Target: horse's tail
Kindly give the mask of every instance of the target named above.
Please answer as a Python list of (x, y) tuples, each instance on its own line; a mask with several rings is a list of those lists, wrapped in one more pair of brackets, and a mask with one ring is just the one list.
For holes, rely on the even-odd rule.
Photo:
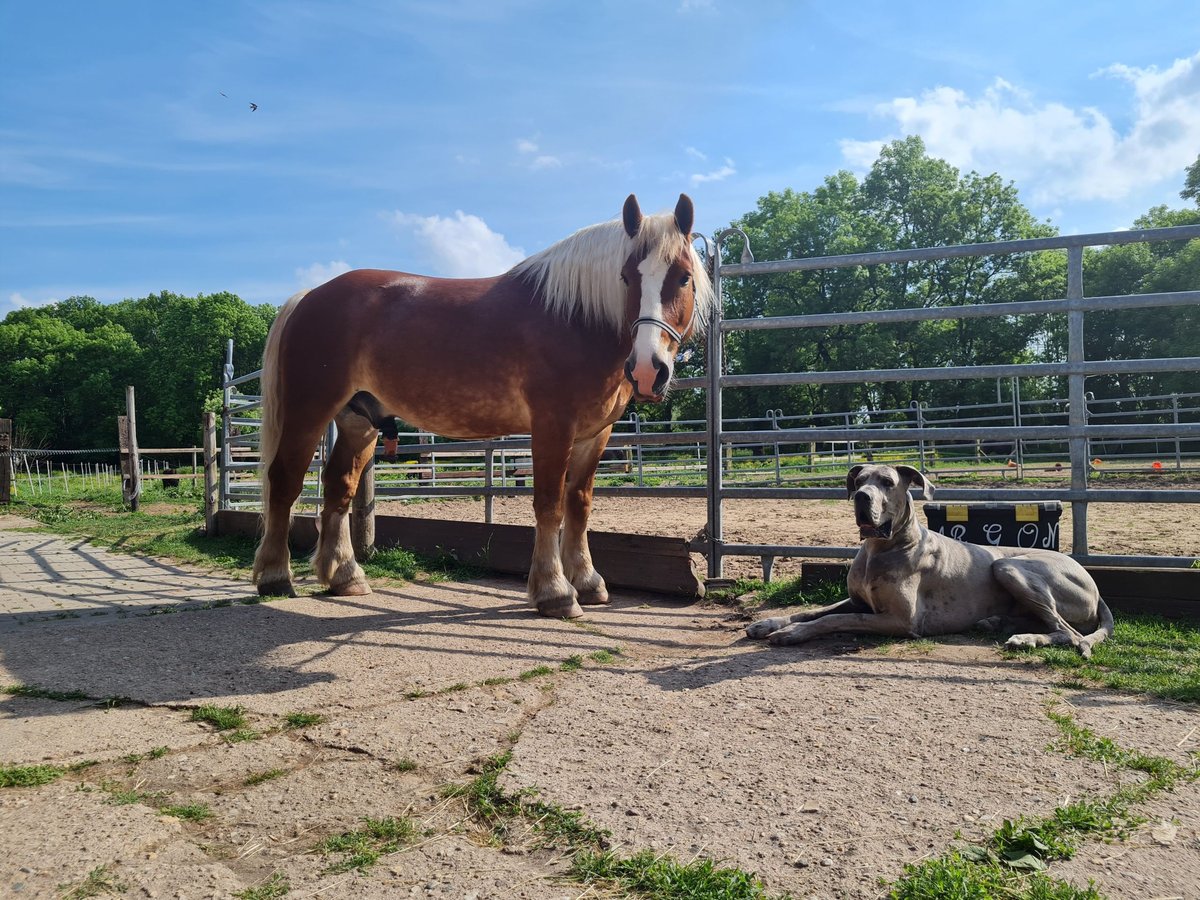
[(307, 291), (301, 291), (288, 299), (280, 309), (270, 329), (264, 350), (260, 382), (262, 400), (260, 438), (260, 472), (264, 520), (269, 500), (270, 482), (269, 469), (278, 451), (282, 426), (280, 411), (282, 403), (281, 393), (280, 350), (283, 332), (292, 313)]

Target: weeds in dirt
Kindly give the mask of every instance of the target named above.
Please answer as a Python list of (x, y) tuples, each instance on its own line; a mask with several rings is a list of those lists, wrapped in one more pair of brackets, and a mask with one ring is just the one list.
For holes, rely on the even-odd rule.
[(1076, 685), (1100, 686), (1149, 694), (1159, 698), (1191, 703), (1200, 703), (1200, 627), (1152, 616), (1117, 615), (1115, 619), (1113, 636), (1094, 647), (1091, 659), (1084, 659), (1070, 647), (1049, 647), (1023, 651), (1007, 651), (1006, 655), (1012, 658), (1033, 654), (1061, 672)]
[(518, 677), (520, 681), (526, 681), (552, 674), (556, 671), (551, 667), (546, 665), (539, 665), (530, 670), (520, 673)]
[(33, 685), (16, 684), (0, 688), (0, 693), (34, 699), (45, 699), (60, 702), (85, 701), (95, 699), (82, 692), (72, 690), (60, 691)]
[(106, 894), (118, 894), (129, 890), (126, 885), (118, 881), (105, 864), (91, 870), (81, 883), (74, 885), (59, 885), (58, 889), (62, 891), (61, 900), (81, 900)]
[(193, 822), (202, 822), (212, 817), (213, 813), (206, 803), (192, 803), (183, 805), (170, 805), (158, 807), (161, 814)]
[(290, 885), (283, 873), (275, 872), (262, 884), (246, 889), (234, 895), (237, 900), (276, 900), (290, 892)]
[(611, 852), (596, 853), (584, 851), (575, 855), (570, 873), (573, 879), (589, 885), (610, 885), (625, 893), (632, 892), (649, 900), (674, 900), (681, 897), (698, 898), (720, 898), (724, 900), (756, 900), (768, 897), (762, 884), (756, 876), (734, 868), (720, 868), (710, 859), (698, 859), (686, 864), (648, 850), (623, 858)]
[(314, 726), (322, 724), (325, 720), (324, 716), (319, 714), (302, 712), (297, 711), (286, 714), (284, 718), (286, 727), (290, 729), (294, 729)]
[(253, 729), (238, 729), (226, 734), (222, 734), (222, 740), (228, 744), (235, 744), (259, 739), (263, 737), (262, 733)]
[(251, 774), (242, 781), (245, 786), (254, 786), (279, 777), (286, 776), (287, 770), (280, 768), (271, 768), (273, 769)]
[(578, 670), (582, 668), (583, 664), (583, 656), (576, 654), (569, 657), (560, 664), (560, 670), (565, 672)]
[(405, 757), (395, 761), (392, 766), (396, 771), (404, 773), (413, 771), (418, 768), (418, 764), (410, 758)]
[(493, 677), (483, 680), (481, 683), (482, 686), (498, 686), (511, 683), (514, 679), (507, 677)]
[(418, 831), (408, 818), (387, 817), (383, 819), (364, 818), (364, 827), (359, 830), (329, 837), (319, 845), (318, 849), (325, 854), (344, 854), (341, 860), (323, 870), (321, 874), (336, 874), (353, 870), (364, 872), (376, 863), (381, 856), (395, 852), (415, 840)]
[(38, 786), (50, 783), (61, 777), (65, 770), (57, 766), (42, 764), (40, 765), (14, 766), (0, 766), (0, 788), (7, 787), (23, 787)]
[(1091, 885), (1085, 890), (1043, 875), (1048, 862), (1072, 858), (1082, 840), (1095, 836), (1122, 840), (1146, 820), (1132, 811), (1132, 806), (1183, 781), (1200, 780), (1200, 759), (1188, 768), (1165, 758), (1125, 750), (1109, 739), (1100, 737), (1075, 722), (1072, 717), (1050, 708), (1046, 714), (1058, 727), (1062, 738), (1049, 749), (1101, 762), (1110, 767), (1141, 772), (1149, 776), (1145, 781), (1121, 788), (1109, 797), (1082, 800), (1057, 808), (1048, 818), (1005, 820), (985, 844), (953, 848), (939, 858), (914, 865), (906, 865), (904, 877), (894, 884), (890, 896), (896, 900), (941, 900), (945, 898), (1013, 898), (1019, 900), (1103, 900)]
[(621, 648), (615, 647), (614, 648), (604, 649), (589, 654), (588, 658), (597, 663), (602, 665), (606, 665), (615, 662), (617, 658), (621, 656), (623, 652)]
[(647, 851), (624, 858), (609, 849), (609, 832), (592, 825), (579, 813), (533, 799), (533, 790), (507, 794), (499, 787), (499, 778), (512, 758), (509, 751), (482, 762), (477, 777), (465, 784), (452, 784), (442, 787), (442, 797), (462, 799), (476, 824), (487, 829), (492, 845), (503, 846), (515, 832), (539, 834), (543, 846), (564, 845), (574, 860), (569, 876), (578, 882), (657, 900), (685, 897), (695, 900), (756, 900), (767, 897), (760, 881), (753, 875), (731, 868), (718, 868), (713, 861), (699, 858), (684, 865), (668, 856)]
[(190, 720), (194, 722), (201, 722), (211, 725), (218, 731), (224, 731), (244, 728), (246, 724), (245, 710), (242, 706), (228, 707), (220, 707), (213, 705), (205, 705), (192, 710)]

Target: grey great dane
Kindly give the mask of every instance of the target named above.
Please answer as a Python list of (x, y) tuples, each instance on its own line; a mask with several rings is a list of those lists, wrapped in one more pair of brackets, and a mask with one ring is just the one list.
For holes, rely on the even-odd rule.
[(1069, 643), (1085, 657), (1112, 633), (1113, 618), (1090, 574), (1070, 556), (1053, 551), (967, 544), (930, 531), (919, 523), (909, 489), (915, 485), (930, 500), (934, 490), (919, 471), (908, 466), (860, 465), (849, 469), (846, 485), (863, 541), (848, 576), (849, 597), (841, 602), (788, 616), (762, 619), (746, 628), (750, 638), (767, 638), (772, 644), (791, 645), (836, 632), (855, 632), (910, 637), (957, 633), (976, 627), (1012, 633), (1006, 644), (1010, 649)]

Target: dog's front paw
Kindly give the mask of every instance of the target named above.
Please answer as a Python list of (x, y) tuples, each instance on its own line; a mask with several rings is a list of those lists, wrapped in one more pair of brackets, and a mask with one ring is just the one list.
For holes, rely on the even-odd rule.
[(749, 625), (746, 630), (747, 636), (753, 639), (761, 639), (766, 637), (772, 633), (789, 624), (789, 620), (785, 617), (774, 617), (760, 620)]

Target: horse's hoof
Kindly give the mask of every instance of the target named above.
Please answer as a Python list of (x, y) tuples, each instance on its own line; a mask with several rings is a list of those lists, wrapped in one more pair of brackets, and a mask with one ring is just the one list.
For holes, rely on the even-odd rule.
[(610, 602), (609, 594), (605, 588), (601, 587), (596, 589), (579, 591), (577, 603), (581, 606), (591, 606), (608, 605)]
[(539, 615), (547, 617), (569, 619), (578, 618), (583, 615), (583, 610), (572, 595), (549, 598), (538, 602), (536, 606)]
[(329, 585), (329, 593), (335, 596), (363, 596), (371, 594), (372, 590), (368, 582), (363, 579), (355, 579), (341, 585)]
[(260, 582), (257, 587), (257, 591), (260, 596), (267, 597), (282, 597), (295, 598), (297, 594), (290, 579), (278, 579), (272, 581)]

